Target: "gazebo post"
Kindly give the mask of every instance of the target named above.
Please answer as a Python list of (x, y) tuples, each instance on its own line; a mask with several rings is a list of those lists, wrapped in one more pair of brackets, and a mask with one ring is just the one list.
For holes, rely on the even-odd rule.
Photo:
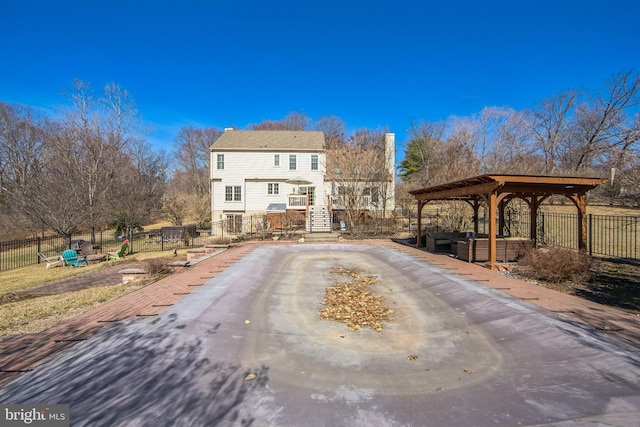
[(422, 223), (421, 219), (423, 206), (426, 203), (420, 200), (417, 200), (418, 208), (417, 215), (416, 246), (418, 249), (422, 247), (422, 238), (421, 233)]
[(539, 201), (537, 196), (532, 196), (529, 206), (530, 212), (530, 239), (534, 242), (534, 246), (537, 246), (537, 213), (539, 205)]
[(479, 231), (479, 227), (478, 220), (479, 219), (478, 215), (480, 204), (478, 198), (474, 199), (473, 207), (474, 229), (474, 234), (477, 235)]
[(586, 194), (583, 193), (572, 196), (572, 199), (576, 205), (578, 210), (578, 228), (579, 232), (578, 249), (581, 250), (586, 250), (587, 246), (587, 229), (586, 198)]
[(488, 237), (489, 239), (488, 256), (491, 267), (493, 269), (496, 262), (497, 255), (496, 234), (496, 227), (497, 205), (497, 193), (495, 189), (488, 194), (489, 214), (489, 222)]
[(498, 234), (503, 235), (504, 235), (505, 223), (504, 213), (505, 207), (505, 203), (503, 198), (498, 204)]

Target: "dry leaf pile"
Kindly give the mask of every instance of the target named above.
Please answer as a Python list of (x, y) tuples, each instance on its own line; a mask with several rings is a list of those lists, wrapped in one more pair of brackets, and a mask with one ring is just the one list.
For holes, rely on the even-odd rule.
[(327, 288), (325, 297), (321, 303), (325, 306), (320, 313), (321, 319), (346, 323), (349, 330), (359, 330), (366, 326), (378, 331), (383, 331), (382, 321), (392, 322), (394, 319), (390, 316), (394, 311), (382, 303), (387, 297), (375, 295), (368, 287), (376, 283), (375, 279), (370, 276), (363, 276), (354, 271), (341, 267), (336, 267), (331, 271), (335, 274), (349, 276), (351, 281), (347, 283), (338, 283)]

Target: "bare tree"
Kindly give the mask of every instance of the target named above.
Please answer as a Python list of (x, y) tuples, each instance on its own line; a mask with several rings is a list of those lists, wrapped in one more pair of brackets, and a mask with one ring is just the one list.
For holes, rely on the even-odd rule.
[(50, 229), (57, 233), (67, 236), (77, 230), (83, 216), (82, 207), (78, 204), (70, 173), (65, 164), (59, 161), (56, 155), (58, 144), (66, 140), (64, 131), (55, 123), (50, 123), (44, 134), (44, 139), (41, 162), (36, 173), (31, 174), (25, 182), (14, 182), (12, 187), (11, 210), (30, 220), (31, 224), (40, 225), (42, 229)]
[(437, 158), (437, 163), (439, 167), (435, 169), (431, 178), (432, 185), (436, 185), (459, 180), (470, 176), (479, 175), (481, 168), (477, 158), (471, 148), (472, 144), (470, 140), (471, 136), (464, 128), (458, 129), (454, 128), (450, 130), (453, 132), (447, 140), (438, 145)]
[(494, 108), (484, 108), (482, 116), (487, 133), (486, 137), (489, 141), (488, 155), (484, 159), (487, 172), (491, 173), (514, 174), (529, 174), (538, 172), (542, 168), (534, 155), (535, 147), (529, 131), (530, 127), (527, 116), (510, 108)]
[(168, 161), (165, 154), (154, 152), (148, 144), (142, 141), (134, 141), (128, 146), (126, 162), (113, 187), (112, 198), (112, 208), (115, 215), (116, 232), (128, 232), (142, 227), (160, 216), (165, 188)]
[(258, 124), (251, 125), (251, 130), (295, 130), (302, 131), (311, 129), (312, 120), (303, 112), (291, 112), (286, 117), (279, 121), (270, 120), (266, 120)]
[[(149, 147), (142, 144), (143, 128), (134, 102), (129, 93), (113, 83), (105, 86), (102, 97), (96, 98), (90, 84), (76, 79), (68, 96), (70, 103), (55, 119), (37, 120), (31, 112), (0, 104), (0, 199), (3, 211), (11, 213), (15, 221), (24, 217), (41, 230), (48, 229), (67, 236), (79, 229), (95, 230), (116, 220), (119, 214), (115, 212), (128, 196), (147, 188), (142, 175), (131, 176), (132, 169), (140, 171), (141, 160), (151, 161), (153, 156)], [(149, 158), (140, 157), (145, 151)]]
[[(205, 227), (207, 222), (211, 220), (210, 204), (209, 169), (209, 155), (211, 147), (224, 131), (214, 128), (199, 129), (192, 127), (182, 127), (176, 139), (174, 145), (174, 155), (177, 160), (177, 167), (171, 180), (172, 196), (167, 199), (167, 215), (181, 222), (187, 219), (194, 220), (200, 227)], [(179, 208), (174, 204), (178, 199), (183, 206)]]
[(213, 143), (223, 132), (216, 129), (199, 129), (189, 126), (181, 128), (174, 142), (174, 156), (177, 161), (177, 170), (184, 174), (184, 191), (197, 194), (208, 194), (209, 190), (208, 179), (209, 181), (209, 154), (210, 148)]
[(190, 178), (187, 172), (180, 170), (175, 170), (169, 184), (164, 204), (165, 216), (175, 225), (182, 225), (184, 221), (195, 222), (200, 228), (206, 228), (207, 223), (211, 221), (210, 199), (209, 192), (203, 193), (196, 193), (189, 184)]
[(445, 131), (445, 123), (441, 122), (437, 123), (423, 122), (417, 123), (413, 122), (409, 130), (409, 140), (405, 149), (405, 159), (401, 161), (399, 166), (400, 172), (400, 176), (406, 181), (414, 182), (418, 186), (423, 186), (433, 184), (433, 178), (438, 174), (438, 170), (444, 166), (439, 160), (439, 146), (443, 143)]
[(323, 132), (325, 137), (325, 148), (331, 150), (340, 148), (345, 146), (347, 136), (346, 125), (343, 120), (335, 116), (330, 116), (326, 117), (322, 117), (315, 125), (316, 129)]
[(327, 178), (332, 184), (332, 198), (335, 208), (343, 211), (352, 233), (357, 234), (363, 230), (363, 219), (377, 210), (385, 213), (389, 198), (393, 193), (389, 187), (393, 185), (393, 179), (388, 170), (388, 161), (385, 157), (385, 130), (372, 131), (365, 129), (361, 129), (352, 136), (343, 147), (327, 150)]
[(162, 208), (165, 216), (172, 224), (178, 226), (183, 225), (184, 221), (188, 214), (187, 202), (187, 195), (173, 190), (169, 190), (164, 197)]
[(568, 138), (568, 132), (571, 121), (571, 116), (577, 97), (577, 92), (573, 91), (567, 91), (555, 96), (544, 100), (535, 108), (526, 112), (531, 117), (530, 128), (534, 138), (534, 143), (538, 151), (542, 153), (544, 161), (544, 167), (542, 173), (552, 175), (559, 171), (558, 159), (560, 155), (559, 152), (562, 142)]
[(7, 232), (18, 229), (31, 231), (36, 229), (40, 229), (42, 224), (32, 215), (28, 190), (36, 183), (40, 183), (44, 180), (43, 171), (43, 166), (45, 162), (45, 145), (44, 120), (35, 114), (33, 110), (28, 108), (0, 103), (0, 214), (5, 218), (4, 222), (12, 226), (2, 228)]
[(87, 227), (92, 231), (113, 219), (109, 195), (118, 176), (124, 174), (123, 168), (127, 163), (126, 151), (130, 145), (139, 140), (141, 131), (140, 122), (134, 102), (127, 91), (122, 89), (116, 84), (105, 85), (103, 98), (96, 99), (90, 84), (76, 79), (69, 97), (72, 104), (65, 112), (59, 125), (63, 132), (55, 132), (58, 136), (62, 135), (53, 146), (56, 150), (56, 160), (66, 171), (68, 177), (73, 177), (70, 187), (74, 193), (74, 202), (82, 214), (78, 225)]
[(527, 173), (531, 171), (533, 154), (535, 150), (528, 128), (526, 116), (510, 108), (504, 107), (485, 107), (479, 115), (474, 115), (467, 119), (464, 125), (467, 129), (469, 149), (476, 155), (480, 173)]
[[(631, 205), (636, 206), (640, 205), (640, 163), (638, 153), (639, 149), (638, 144), (640, 140), (640, 113), (638, 113), (625, 131), (624, 140), (624, 144), (613, 149), (610, 154), (609, 168), (608, 172), (609, 176), (609, 180), (599, 188), (600, 192), (607, 200), (610, 204), (619, 203), (623, 205)], [(600, 174), (605, 175), (606, 171), (602, 170)]]
[(612, 169), (612, 171), (609, 182), (618, 189), (623, 204), (637, 207), (640, 206), (640, 157), (637, 152), (635, 154), (622, 170)]
[(630, 129), (628, 113), (640, 104), (640, 74), (633, 74), (629, 72), (621, 72), (606, 83), (606, 89), (604, 93), (597, 92), (576, 107), (574, 117), (569, 136), (561, 146), (561, 160), (565, 168), (574, 172), (588, 172), (604, 164), (611, 165), (623, 158), (626, 154), (636, 143), (635, 133)]

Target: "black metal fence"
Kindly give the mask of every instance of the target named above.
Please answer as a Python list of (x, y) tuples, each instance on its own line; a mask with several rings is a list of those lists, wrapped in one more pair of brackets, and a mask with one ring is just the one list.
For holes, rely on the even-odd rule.
[[(129, 240), (129, 253), (173, 250), (242, 240), (292, 238), (303, 235), (307, 232), (304, 215), (286, 216), (260, 215), (236, 217), (213, 223), (211, 229), (199, 230), (194, 226), (174, 227), (132, 232), (117, 237), (111, 232), (73, 234), (67, 237), (57, 236), (0, 242), (0, 271), (42, 263), (38, 253), (48, 256), (57, 256), (65, 249), (76, 246), (81, 241), (93, 242), (95, 250), (103, 253), (119, 249), (125, 239)], [(587, 249), (590, 254), (640, 261), (640, 216), (587, 215)], [(377, 218), (367, 217), (351, 222), (334, 211), (331, 217), (331, 227), (333, 231), (339, 231), (349, 237), (372, 237), (395, 236), (399, 234), (416, 235), (417, 218), (411, 215), (388, 218)], [(552, 213), (541, 211), (538, 216), (537, 227), (537, 245), (559, 246), (577, 248), (578, 235), (577, 214)], [(505, 233), (510, 236), (529, 237), (529, 213), (516, 211), (507, 213), (505, 220)], [(424, 210), (422, 223), (429, 229), (445, 229), (445, 213), (439, 210)], [(479, 218), (478, 231), (485, 234), (489, 226), (484, 218)]]
[[(587, 214), (587, 252), (592, 255), (633, 260), (640, 260), (640, 216), (624, 216)], [(558, 213), (541, 210), (538, 214), (536, 228), (536, 241), (539, 246), (557, 246), (577, 249), (579, 235), (577, 214)], [(514, 237), (529, 237), (530, 216), (528, 211), (507, 211), (505, 217), (505, 234)], [(430, 228), (443, 229), (441, 218), (447, 214), (438, 210), (434, 210), (422, 214)], [(486, 234), (488, 230), (488, 218), (479, 218), (478, 231)]]

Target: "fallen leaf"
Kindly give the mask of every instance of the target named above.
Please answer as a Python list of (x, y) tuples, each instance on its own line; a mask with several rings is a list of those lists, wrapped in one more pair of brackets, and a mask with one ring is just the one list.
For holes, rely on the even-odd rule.
[(245, 377), (245, 381), (252, 380), (256, 378), (258, 376), (255, 374), (251, 373), (249, 374)]

